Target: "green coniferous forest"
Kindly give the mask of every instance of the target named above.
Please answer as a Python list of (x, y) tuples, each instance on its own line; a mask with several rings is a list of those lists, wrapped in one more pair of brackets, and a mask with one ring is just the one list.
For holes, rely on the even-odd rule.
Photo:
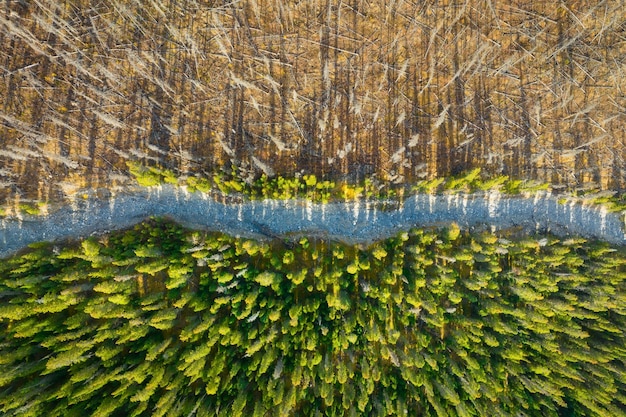
[(412, 230), (364, 248), (315, 239), (257, 241), (185, 229), (167, 220), (153, 218), (130, 229), (66, 244), (37, 244), (0, 263), (0, 414), (32, 416), (200, 416), (359, 415), (462, 416), (626, 416), (626, 253), (604, 243), (544, 236), (516, 237), (486, 233), (469, 234), (452, 225), (445, 229)]

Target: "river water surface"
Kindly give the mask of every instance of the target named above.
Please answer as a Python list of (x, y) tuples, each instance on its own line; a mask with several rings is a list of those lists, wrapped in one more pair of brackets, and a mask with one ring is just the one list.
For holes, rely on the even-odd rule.
[(188, 193), (185, 188), (166, 185), (152, 188), (130, 188), (102, 197), (75, 198), (66, 204), (51, 208), (46, 216), (25, 216), (18, 218), (5, 218), (0, 221), (0, 257), (7, 256), (33, 242), (78, 237), (129, 227), (151, 216), (166, 216), (188, 227), (217, 231), (237, 236), (260, 238), (296, 235), (314, 235), (345, 242), (366, 244), (414, 227), (441, 226), (454, 222), (463, 228), (486, 227), (496, 230), (517, 227), (527, 232), (549, 232), (561, 236), (575, 235), (604, 240), (617, 245), (626, 245), (625, 213), (613, 213), (601, 206), (572, 202), (560, 203), (556, 197), (544, 192), (523, 196), (505, 196), (496, 191), (472, 194), (437, 195), (415, 195), (402, 202), (378, 202), (356, 201), (319, 204), (304, 200), (261, 200), (234, 202), (222, 202), (200, 192)]

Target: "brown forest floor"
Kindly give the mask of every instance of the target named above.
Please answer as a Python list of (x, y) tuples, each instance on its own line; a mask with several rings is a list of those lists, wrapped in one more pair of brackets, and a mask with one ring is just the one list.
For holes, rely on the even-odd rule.
[(56, 198), (72, 187), (99, 187), (115, 181), (126, 172), (126, 159), (165, 166), (180, 174), (236, 168), (250, 179), (262, 172), (288, 174), (304, 171), (326, 176), (358, 179), (371, 174), (398, 182), (452, 174), (478, 166), (485, 172), (537, 179), (571, 187), (593, 184), (604, 189), (626, 189), (626, 11), (621, 0), (575, 1), (468, 0), (450, 1), (326, 0), (250, 0), (227, 2), (204, 0), (55, 0), (2, 1), (0, 16), (0, 201), (14, 195), (40, 199)]

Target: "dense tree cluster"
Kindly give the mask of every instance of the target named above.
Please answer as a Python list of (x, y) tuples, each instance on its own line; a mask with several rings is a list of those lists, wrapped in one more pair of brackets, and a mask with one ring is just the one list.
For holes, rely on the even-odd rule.
[(165, 220), (153, 219), (128, 230), (64, 245), (39, 244), (0, 263), (0, 412), (4, 415), (37, 416), (237, 415), (256, 416), (298, 415), (551, 416), (626, 416), (626, 253), (607, 245), (573, 238), (561, 241), (549, 236), (507, 238), (487, 233), (467, 234), (454, 225), (442, 230), (413, 230), (365, 248), (318, 240), (256, 241), (186, 230)]
[(571, 185), (594, 183), (604, 188), (625, 188), (624, 69), (626, 46), (623, 24), (626, 12), (621, 0), (594, 0), (547, 2), (472, 0), (387, 1), (379, 0), (288, 1), (280, 0), (211, 1), (67, 0), (63, 1), (5, 1), (0, 8), (0, 138), (0, 184), (4, 197), (17, 192), (44, 200), (78, 186), (93, 186), (123, 178), (126, 159), (172, 168), (178, 174), (225, 169), (235, 165), (251, 178), (263, 173), (292, 174), (300, 170), (323, 177), (375, 175), (400, 182), (425, 177), (443, 176), (480, 166), (491, 173)]

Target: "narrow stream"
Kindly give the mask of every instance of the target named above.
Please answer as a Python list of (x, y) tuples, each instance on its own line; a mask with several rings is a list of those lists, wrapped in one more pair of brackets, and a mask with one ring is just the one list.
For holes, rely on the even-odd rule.
[(576, 235), (604, 240), (617, 245), (626, 245), (625, 213), (611, 213), (604, 207), (573, 202), (559, 203), (558, 198), (542, 191), (530, 197), (503, 195), (495, 191), (485, 193), (445, 195), (415, 195), (401, 203), (360, 201), (317, 204), (302, 200), (270, 200), (227, 203), (216, 201), (207, 195), (199, 192), (190, 194), (183, 188), (166, 185), (153, 188), (132, 188), (105, 198), (74, 199), (67, 204), (54, 208), (46, 216), (29, 216), (0, 219), (0, 257), (7, 256), (33, 242), (83, 236), (129, 227), (150, 216), (166, 216), (188, 227), (222, 232), (237, 236), (254, 237), (297, 235), (315, 235), (350, 243), (367, 243), (390, 236), (415, 226), (438, 226), (456, 222), (462, 227), (489, 226), (494, 230), (518, 227), (529, 232), (549, 232), (561, 236)]

